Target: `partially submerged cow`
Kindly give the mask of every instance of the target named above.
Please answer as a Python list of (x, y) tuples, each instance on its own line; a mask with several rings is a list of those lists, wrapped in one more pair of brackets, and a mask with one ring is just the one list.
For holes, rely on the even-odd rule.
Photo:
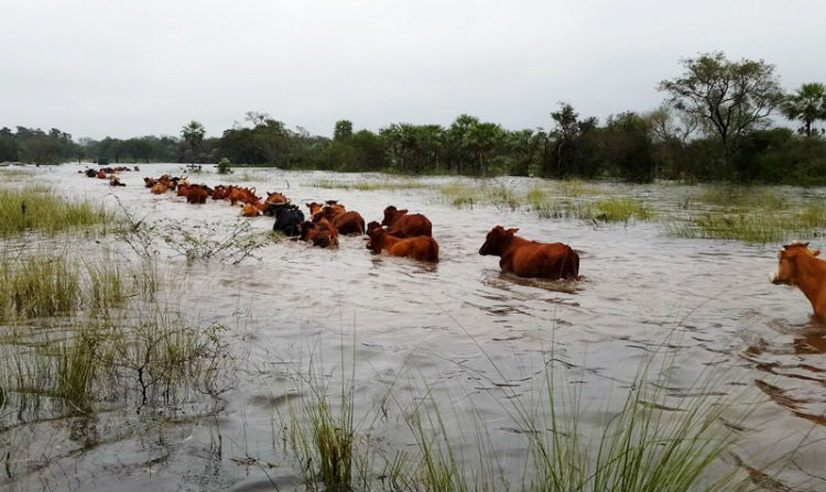
[(363, 235), (365, 231), (365, 220), (357, 211), (346, 211), (336, 215), (331, 222), (342, 235)]
[(522, 277), (536, 277), (552, 279), (577, 279), (579, 270), (579, 255), (567, 245), (560, 243), (543, 243), (535, 241), (530, 241), (514, 235), (519, 229), (512, 228), (507, 230), (500, 226), (496, 226), (487, 235), (486, 240), (479, 251), (479, 255), (491, 255), (500, 256), (500, 266), (502, 271)]
[(384, 218), (380, 225), (388, 227), (387, 232), (392, 235), (398, 237), (432, 236), (432, 224), (423, 214), (409, 214), (407, 209), (398, 210), (396, 207), (391, 205), (384, 210)]
[(301, 234), (299, 226), (304, 220), (304, 214), (297, 206), (287, 203), (274, 205), (274, 214), (276, 218), (273, 227), (273, 231), (277, 232), (281, 232), (288, 236), (297, 236)]
[(329, 248), (330, 247), (335, 248), (339, 247), (338, 232), (335, 227), (326, 218), (322, 217), (318, 221), (305, 221), (299, 224), (300, 239), (312, 242), (314, 246)]
[(439, 244), (430, 236), (418, 236), (410, 238), (400, 238), (391, 235), (375, 221), (368, 224), (368, 232), (369, 240), (366, 247), (374, 253), (381, 253), (382, 250), (386, 250), (391, 256), (408, 257), (421, 261), (428, 262), (438, 262), (439, 254)]
[(778, 264), (770, 276), (771, 283), (798, 286), (811, 303), (816, 317), (822, 319), (826, 319), (826, 261), (816, 257), (820, 254), (820, 250), (812, 250), (808, 248), (808, 242), (796, 241), (786, 245), (778, 253)]

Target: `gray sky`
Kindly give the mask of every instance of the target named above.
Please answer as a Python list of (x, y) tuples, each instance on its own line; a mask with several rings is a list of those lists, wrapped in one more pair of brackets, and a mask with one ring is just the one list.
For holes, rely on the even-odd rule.
[(645, 111), (656, 108), (665, 97), (656, 88), (658, 82), (681, 74), (680, 59), (712, 51), (724, 51), (729, 59), (762, 59), (774, 65), (782, 87), (791, 91), (806, 82), (826, 82), (826, 4), (823, 0), (765, 1), (758, 0), (638, 1), (581, 0), (555, 1), (412, 1), (146, 0), (116, 1), (0, 0), (0, 126), (56, 127), (78, 138), (129, 137), (148, 135), (178, 135), (182, 126), (193, 119), (204, 124), (209, 136), (219, 136), (249, 111), (265, 112), (292, 128), (300, 125), (313, 134), (331, 135), (336, 120), (351, 119), (355, 129), (373, 130), (398, 122), (448, 125), (463, 112), (512, 130), (551, 126), (549, 114), (561, 100), (571, 103), (581, 116), (606, 117), (626, 110)]

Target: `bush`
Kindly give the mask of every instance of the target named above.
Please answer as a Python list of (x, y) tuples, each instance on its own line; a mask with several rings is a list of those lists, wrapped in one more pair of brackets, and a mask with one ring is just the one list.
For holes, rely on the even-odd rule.
[(230, 168), (231, 162), (227, 157), (223, 157), (217, 166), (217, 170), (218, 174), (231, 174), (232, 170)]

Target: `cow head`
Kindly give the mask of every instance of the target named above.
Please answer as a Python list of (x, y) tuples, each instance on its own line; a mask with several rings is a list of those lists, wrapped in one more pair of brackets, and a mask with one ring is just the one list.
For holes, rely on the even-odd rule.
[(311, 215), (315, 215), (320, 212), (323, 206), (322, 204), (314, 202), (312, 202), (305, 205), (309, 208), (309, 210)]
[(366, 246), (366, 248), (376, 253), (380, 253), (382, 249), (386, 232), (377, 221), (373, 221), (368, 224), (367, 229), (368, 240)]
[(482, 246), (479, 251), (479, 255), (501, 255), (504, 250), (511, 241), (514, 235), (519, 229), (517, 228), (505, 229), (500, 225), (496, 226), (487, 234), (485, 243)]
[(267, 192), (267, 199), (264, 201), (269, 205), (273, 205), (277, 204), (288, 203), (289, 199), (284, 195), (280, 193), (276, 192)]
[(380, 225), (383, 226), (390, 226), (394, 224), (399, 216), (409, 213), (407, 209), (403, 209), (399, 210), (393, 205), (387, 207), (384, 211), (384, 217)]
[(795, 285), (797, 274), (797, 259), (804, 255), (817, 256), (822, 252), (819, 250), (810, 250), (807, 242), (795, 241), (784, 246), (778, 253), (778, 262), (774, 270), (770, 275), (770, 283), (777, 284)]

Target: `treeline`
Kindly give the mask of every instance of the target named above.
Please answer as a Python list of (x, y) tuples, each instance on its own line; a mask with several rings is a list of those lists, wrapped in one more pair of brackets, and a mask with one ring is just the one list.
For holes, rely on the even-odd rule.
[[(244, 124), (237, 124), (217, 138), (205, 138), (204, 126), (194, 120), (182, 128), (179, 136), (72, 141), (71, 136), (54, 128), (48, 133), (18, 127), (16, 134), (7, 129), (0, 130), (0, 160), (18, 160), (43, 164), (83, 158), (104, 162), (215, 162), (226, 158), (234, 164), (272, 166), (288, 169), (316, 169), (342, 171), (387, 171), (412, 174), (433, 173), (476, 175), (532, 175), (556, 178), (614, 178), (638, 182), (660, 179), (754, 183), (826, 184), (826, 141), (816, 122), (826, 120), (826, 87), (822, 84), (805, 84), (792, 93), (783, 94), (773, 73), (774, 67), (762, 61), (730, 61), (720, 52), (683, 60), (684, 74), (658, 84), (666, 99), (660, 107), (647, 113), (626, 112), (610, 116), (602, 125), (596, 117), (581, 117), (572, 105), (562, 102), (550, 113), (549, 128), (512, 131), (469, 115), (460, 115), (450, 126), (392, 123), (375, 133), (368, 130), (354, 131), (351, 120), (337, 121), (332, 138), (312, 135), (299, 127), (293, 130), (265, 113), (247, 112)], [(778, 114), (801, 125), (797, 132), (773, 123)]]

